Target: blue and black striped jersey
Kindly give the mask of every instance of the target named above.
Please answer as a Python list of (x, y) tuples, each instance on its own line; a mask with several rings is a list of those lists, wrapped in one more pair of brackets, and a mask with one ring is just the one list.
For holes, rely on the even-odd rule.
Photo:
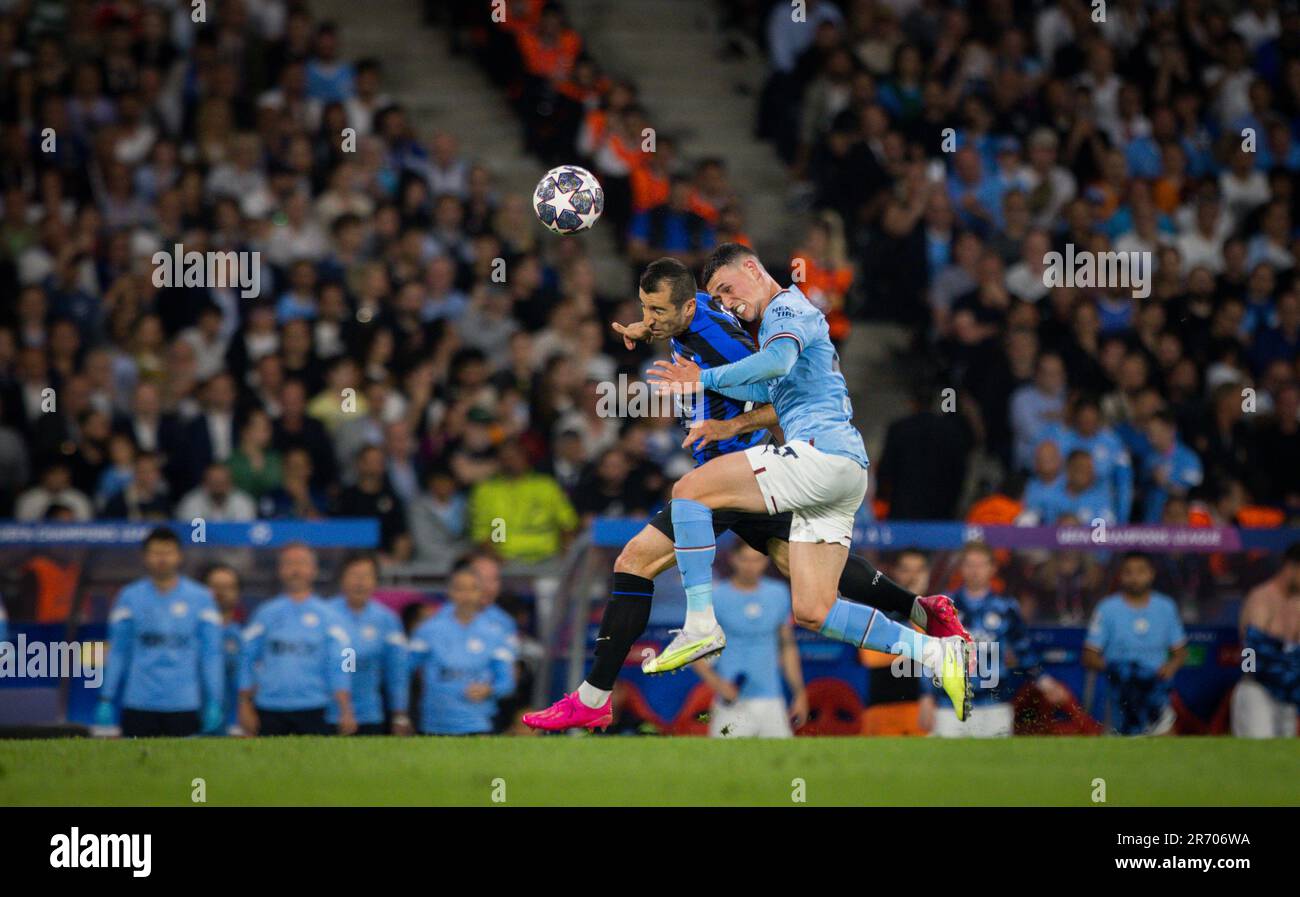
[[(739, 321), (706, 293), (697, 291), (695, 314), (687, 330), (670, 340), (673, 351), (682, 357), (691, 359), (703, 369), (742, 360), (756, 351), (756, 345)], [(695, 420), (712, 419), (731, 419), (751, 409), (754, 403), (735, 400), (707, 389), (698, 400), (684, 400), (681, 415), (683, 427), (688, 428)], [(767, 440), (770, 434), (764, 429), (712, 443), (693, 452), (697, 465), (723, 454), (744, 450)]]

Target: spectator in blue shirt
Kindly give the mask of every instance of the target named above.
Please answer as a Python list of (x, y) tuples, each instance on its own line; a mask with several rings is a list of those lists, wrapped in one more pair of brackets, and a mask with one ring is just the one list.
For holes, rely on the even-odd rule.
[(1142, 459), (1142, 480), (1146, 491), (1144, 520), (1148, 523), (1158, 523), (1162, 520), (1164, 505), (1171, 496), (1186, 497), (1189, 491), (1201, 484), (1203, 477), (1201, 461), (1196, 453), (1178, 439), (1176, 419), (1171, 411), (1161, 410), (1152, 416), (1146, 428), (1150, 449)]
[(220, 640), (220, 618), (210, 592), (195, 580), (179, 575), (183, 559), (179, 537), (169, 529), (160, 527), (150, 531), (143, 544), (143, 562), (147, 576), (124, 586), (110, 614), (108, 638), (110, 651), (106, 666), (103, 690), (95, 714), (96, 725), (112, 725), (114, 703), (121, 698), (120, 727), (125, 737), (185, 736), (221, 730), (221, 704), (224, 687)]
[(1187, 658), (1186, 637), (1175, 602), (1166, 595), (1151, 591), (1156, 569), (1150, 557), (1140, 552), (1128, 552), (1122, 559), (1119, 574), (1120, 591), (1103, 599), (1096, 608), (1084, 643), (1083, 666), (1106, 675), (1110, 702), (1114, 715), (1111, 726), (1121, 734), (1164, 734), (1172, 729), (1174, 715), (1169, 703), (1170, 683)]
[[(413, 731), (408, 713), (409, 687), (406, 638), (397, 614), (373, 597), (378, 583), (378, 563), (373, 555), (363, 554), (347, 559), (340, 572), (340, 596), (330, 601), (345, 621), (355, 654), (350, 669), (352, 676), (351, 696), (359, 734), (368, 735), (386, 734), (409, 735)], [(338, 703), (331, 703), (326, 719), (333, 724), (339, 721)], [(391, 719), (386, 725), (386, 710)]]
[(947, 181), (947, 192), (960, 223), (965, 227), (982, 234), (995, 224), (1001, 209), (1004, 183), (986, 172), (976, 147), (968, 145), (957, 150), (953, 158), (953, 170)]
[(344, 101), (351, 98), (355, 91), (355, 71), (351, 62), (338, 59), (338, 38), (336, 26), (331, 22), (324, 22), (316, 29), (315, 54), (307, 63), (307, 93), (313, 99), (324, 103)]
[(1300, 293), (1290, 290), (1280, 294), (1275, 306), (1276, 325), (1265, 326), (1256, 331), (1250, 357), (1255, 370), (1262, 371), (1273, 361), (1278, 359), (1293, 360), (1300, 355)]
[(1056, 523), (1059, 512), (1057, 498), (1063, 491), (1064, 485), (1063, 462), (1059, 448), (1055, 442), (1045, 440), (1038, 443), (1034, 453), (1034, 476), (1027, 482), (1022, 498), (1023, 518), (1016, 521), (1023, 525), (1050, 525)]
[(1042, 434), (1041, 438), (1055, 440), (1067, 458), (1075, 449), (1083, 449), (1092, 456), (1093, 468), (1097, 481), (1110, 491), (1109, 507), (1113, 508), (1117, 523), (1129, 523), (1133, 489), (1133, 473), (1131, 460), (1123, 441), (1108, 427), (1104, 426), (1099, 402), (1092, 396), (1082, 396), (1072, 403), (1067, 422), (1049, 427)]
[(1053, 485), (1042, 489), (1034, 498), (1034, 505), (1029, 506), (1027, 494), (1026, 509), (1034, 511), (1043, 524), (1053, 524), (1065, 515), (1075, 518), (1089, 527), (1099, 518), (1109, 524), (1117, 523), (1117, 517), (1112, 501), (1110, 490), (1096, 479), (1091, 455), (1083, 449), (1075, 449), (1067, 456), (1064, 476)]
[(338, 706), (337, 733), (350, 736), (358, 728), (351, 704), (351, 677), (345, 670), (345, 650), (351, 646), (344, 621), (335, 609), (313, 591), (318, 569), (315, 553), (303, 543), (283, 547), (278, 558), (278, 574), (284, 591), (258, 607), (244, 631), (239, 674), (239, 724), (247, 735), (324, 735), (336, 730), (325, 719), (331, 698)]
[(1012, 393), (1010, 404), (1010, 419), (1014, 437), (1015, 462), (1018, 468), (1027, 469), (1035, 462), (1034, 449), (1041, 436), (1052, 425), (1060, 423), (1064, 415), (1066, 390), (1066, 370), (1060, 354), (1044, 351), (1037, 359), (1033, 381), (1018, 388)]
[(466, 566), (454, 572), (449, 584), (447, 605), (418, 627), (410, 640), (411, 668), (420, 672), (422, 687), (422, 702), (419, 727), (421, 733), (447, 735), (482, 734), (491, 732), (498, 701), (513, 692), (515, 686), (514, 655), (511, 645), (496, 622), (483, 613), (482, 587), (478, 575)]

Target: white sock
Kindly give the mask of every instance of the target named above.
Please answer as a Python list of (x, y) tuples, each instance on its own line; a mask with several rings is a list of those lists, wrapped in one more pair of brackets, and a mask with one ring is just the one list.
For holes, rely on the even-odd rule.
[(931, 636), (916, 633), (912, 636), (920, 642), (920, 655), (919, 660), (929, 673), (938, 674), (942, 669), (944, 654), (944, 645), (941, 639)]
[(687, 610), (684, 627), (684, 631), (694, 634), (708, 634), (718, 625), (712, 606), (701, 610)]
[(589, 708), (596, 709), (602, 707), (609, 698), (613, 691), (597, 688), (584, 680), (579, 687), (577, 693), (581, 702)]

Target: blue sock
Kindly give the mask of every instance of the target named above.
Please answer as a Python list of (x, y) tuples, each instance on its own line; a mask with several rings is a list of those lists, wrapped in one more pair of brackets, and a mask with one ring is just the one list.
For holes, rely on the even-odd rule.
[(923, 648), (929, 637), (894, 621), (875, 608), (837, 598), (825, 620), (820, 633), (828, 638), (891, 654), (902, 654), (921, 662)]
[(712, 569), (716, 551), (712, 509), (698, 502), (687, 499), (673, 499), (671, 503), (671, 517), (674, 529), (674, 540), (677, 562), (687, 600), (687, 628), (696, 629), (701, 627), (689, 626), (692, 622), (710, 626), (714, 623), (712, 605)]

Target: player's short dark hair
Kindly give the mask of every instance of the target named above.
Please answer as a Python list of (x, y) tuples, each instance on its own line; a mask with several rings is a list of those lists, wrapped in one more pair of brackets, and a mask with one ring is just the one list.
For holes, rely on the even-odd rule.
[(918, 547), (912, 546), (908, 546), (899, 551), (895, 557), (895, 564), (900, 563), (905, 557), (912, 556), (920, 558), (925, 565), (929, 568), (929, 559), (926, 553)]
[(1098, 412), (1101, 412), (1101, 404), (1099, 399), (1095, 394), (1089, 393), (1083, 393), (1075, 397), (1071, 405), (1071, 410), (1072, 414), (1077, 414), (1085, 409), (1091, 409)]
[(972, 552), (984, 554), (991, 562), (995, 562), (995, 558), (993, 550), (987, 543), (976, 540), (971, 540), (964, 543), (961, 550), (961, 557)]
[(675, 307), (680, 308), (690, 299), (695, 296), (696, 286), (694, 276), (686, 266), (677, 259), (666, 257), (650, 263), (642, 274), (639, 283), (640, 289), (647, 293), (656, 293), (667, 287), (669, 291), (669, 298)]
[(211, 564), (205, 568), (199, 578), (201, 582), (206, 584), (211, 576), (215, 573), (224, 571), (230, 573), (235, 576), (237, 584), (242, 586), (242, 578), (236, 568), (230, 564), (222, 562), (217, 562)]
[(356, 564), (363, 563), (367, 563), (371, 565), (376, 575), (378, 575), (380, 570), (378, 557), (374, 552), (368, 551), (359, 551), (348, 554), (343, 560), (339, 568), (340, 575)]
[(156, 543), (169, 543), (181, 548), (181, 541), (175, 532), (170, 528), (163, 526), (159, 526), (154, 528), (147, 534), (142, 543), (142, 547), (146, 548), (150, 545)]
[[(1177, 429), (1177, 418), (1173, 411), (1167, 408), (1160, 408), (1151, 415), (1150, 419), (1154, 422), (1158, 422), (1166, 425), (1172, 429)], [(1235, 386), (1231, 387), (1235, 390)]]
[(1150, 554), (1142, 551), (1132, 550), (1124, 553), (1121, 557), (1120, 565), (1122, 566), (1132, 560), (1141, 560), (1154, 570), (1154, 561)]
[(731, 265), (747, 257), (757, 258), (757, 254), (751, 248), (740, 243), (730, 242), (721, 244), (714, 249), (703, 269), (702, 280), (706, 287), (718, 270)]

